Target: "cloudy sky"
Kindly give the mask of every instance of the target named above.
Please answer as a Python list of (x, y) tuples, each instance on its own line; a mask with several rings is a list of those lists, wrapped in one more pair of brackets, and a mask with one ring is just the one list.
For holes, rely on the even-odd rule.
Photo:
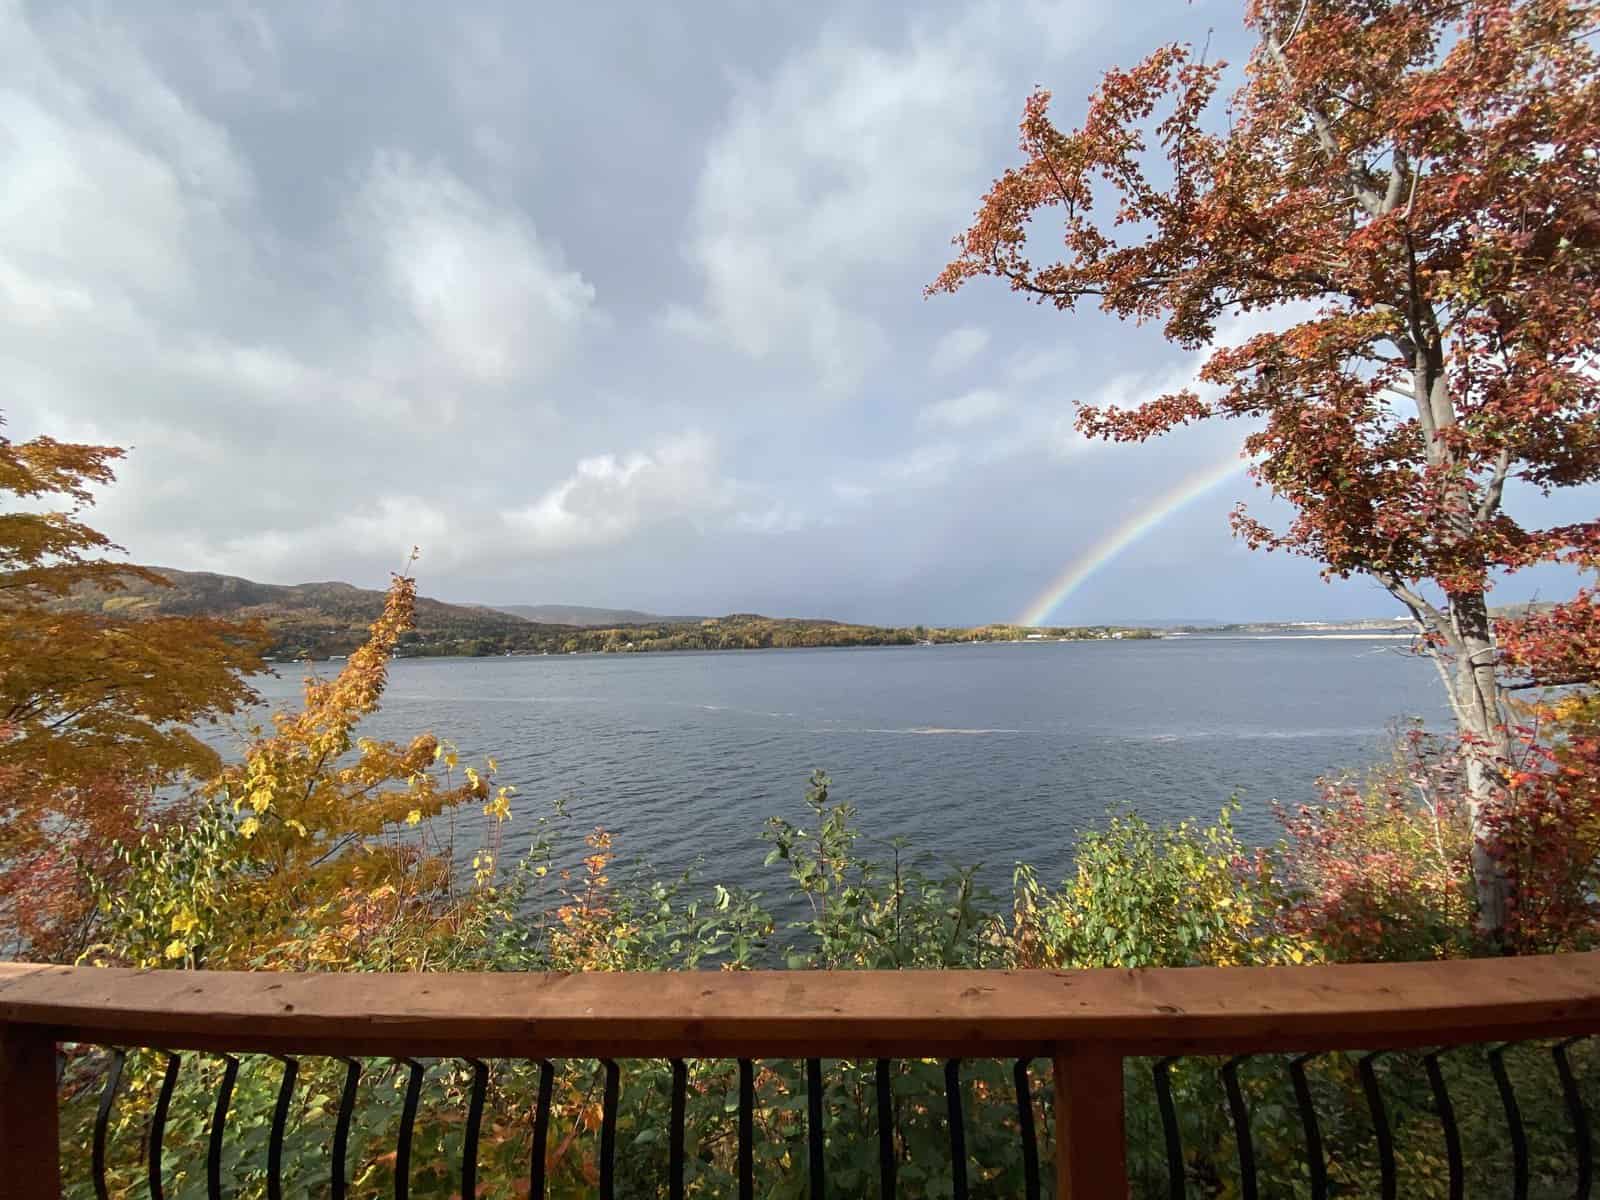
[[(1015, 159), (1015, 121), (1033, 84), (1054, 88), (1063, 117), (1078, 112), (1099, 71), (1167, 39), (1212, 40), (1212, 54), (1243, 58), (1237, 3), (1008, 0), (880, 6), (715, 0), (690, 5), (360, 4), (39, 4), (0, 0), (0, 403), (12, 438), (42, 433), (133, 448), (95, 519), (140, 561), (283, 582), (333, 578), (379, 586), (416, 543), (424, 592), (459, 601), (591, 603), (678, 612), (757, 611), (902, 623), (1011, 619), (1112, 527), (1236, 451), (1239, 429), (1203, 428), (1139, 448), (1085, 444), (1071, 429), (1073, 402), (1137, 401), (1185, 379), (1194, 366), (1157, 339), (1091, 312), (1068, 318), (1027, 306), (993, 283), (929, 301), (921, 297), (990, 179)], [(1252, 489), (1236, 477), (1160, 524), (1091, 577), (1055, 615), (1057, 620), (1349, 616), (1395, 611), (1371, 584), (1325, 585), (1311, 563), (1249, 552), (1229, 538), (1225, 513)]]

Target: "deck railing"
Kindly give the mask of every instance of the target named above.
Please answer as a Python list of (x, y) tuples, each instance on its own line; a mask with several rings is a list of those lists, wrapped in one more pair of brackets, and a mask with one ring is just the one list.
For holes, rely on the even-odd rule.
[[(1124, 1061), (1152, 1057), (1168, 1150), (1177, 1149), (1166, 1071), (1178, 1055), (1226, 1058), (1220, 1074), (1236, 1129), (1245, 1195), (1255, 1191), (1248, 1115), (1237, 1068), (1243, 1056), (1283, 1053), (1303, 1122), (1312, 1192), (1327, 1192), (1316, 1122), (1303, 1076), (1306, 1056), (1324, 1051), (1433, 1048), (1424, 1061), (1448, 1132), (1452, 1192), (1459, 1195), (1460, 1151), (1437, 1055), (1450, 1047), (1600, 1034), (1600, 953), (1536, 958), (1361, 966), (999, 972), (704, 972), (632, 974), (323, 974), (127, 970), (0, 964), (0, 1190), (4, 1200), (58, 1196), (62, 1153), (102, 1163), (105, 1113), (118, 1084), (111, 1070), (94, 1146), (62, 1146), (58, 1116), (59, 1048), (68, 1044), (165, 1050), (171, 1078), (181, 1053), (274, 1055), (284, 1059), (283, 1096), (271, 1133), (278, 1153), (298, 1061), (323, 1055), (349, 1062), (351, 1088), (361, 1060), (381, 1058), (412, 1064), (404, 1130), (416, 1113), (421, 1058), (466, 1060), (473, 1073), (461, 1194), (471, 1196), (477, 1172), (474, 1150), (488, 1060), (596, 1059), (605, 1064), (600, 1193), (611, 1190), (618, 1060), (657, 1059), (673, 1063), (668, 1195), (683, 1195), (683, 1061), (714, 1058), (740, 1062), (739, 1193), (750, 1195), (750, 1062), (779, 1059), (805, 1062), (810, 1153), (804, 1164), (813, 1197), (824, 1194), (819, 1092), (822, 1059), (877, 1061), (880, 1104), (887, 1102), (887, 1064), (896, 1059), (946, 1059), (952, 1191), (967, 1193), (960, 1076), (962, 1059), (1013, 1060), (1028, 1195), (1041, 1191), (1037, 1163), (1052, 1161), (1057, 1198), (1125, 1196)], [(1571, 1132), (1575, 1194), (1587, 1195), (1591, 1165), (1586, 1111), (1561, 1043), (1554, 1047)], [(1040, 1148), (1027, 1067), (1035, 1059), (1051, 1064), (1054, 1145)], [(1515, 1099), (1498, 1057), (1492, 1055), (1514, 1150), (1522, 1137)], [(881, 1187), (893, 1194), (894, 1142), (880, 1119)], [(549, 1103), (547, 1066), (539, 1109), (531, 1114), (536, 1176)], [(1394, 1194), (1393, 1147), (1380, 1127), (1381, 1191)], [(1506, 1194), (1527, 1194), (1527, 1154), (1515, 1152)], [(162, 1099), (150, 1135), (154, 1190), (160, 1191)], [(1375, 1122), (1385, 1121), (1369, 1055), (1361, 1061)], [(228, 1068), (212, 1143), (218, 1147), (235, 1067)], [(334, 1156), (334, 1195), (343, 1192), (342, 1145)], [(1174, 1164), (1173, 1195), (1183, 1194), (1181, 1153)], [(221, 1191), (213, 1159), (210, 1194)]]

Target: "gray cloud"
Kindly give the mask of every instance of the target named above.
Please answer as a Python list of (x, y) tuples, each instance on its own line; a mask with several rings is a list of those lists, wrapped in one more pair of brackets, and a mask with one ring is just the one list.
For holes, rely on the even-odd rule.
[[(888, 621), (975, 621), (1009, 617), (1112, 519), (1236, 447), (1238, 430), (1202, 429), (1144, 448), (1087, 444), (1072, 430), (1073, 401), (1140, 398), (1191, 376), (1193, 366), (1153, 336), (1091, 312), (1069, 319), (1024, 305), (998, 286), (925, 302), (920, 296), (989, 180), (1013, 159), (1016, 115), (1030, 86), (1049, 83), (1069, 115), (1101, 67), (1218, 24), (1213, 53), (1238, 50), (1233, 22), (1179, 1), (1123, 10), (1112, 28), (1090, 2), (764, 7), (736, 0), (677, 8), (540, 10), (489, 0), (440, 15), (422, 3), (285, 6), (237, 0), (215, 5), (0, 2), (0, 344), (7, 432), (116, 442), (134, 450), (95, 518), (140, 560), (283, 581), (340, 577), (375, 585), (419, 543), (426, 592), (460, 600), (587, 602), (706, 612), (756, 609)], [(1247, 554), (1229, 540), (1224, 516), (1245, 485), (1188, 509), (1082, 588), (1065, 618), (1387, 612), (1370, 588), (1324, 586), (1310, 564)]]

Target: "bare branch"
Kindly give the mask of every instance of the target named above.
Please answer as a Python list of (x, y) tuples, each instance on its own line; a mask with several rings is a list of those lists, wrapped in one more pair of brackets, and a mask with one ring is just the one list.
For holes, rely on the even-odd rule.
[(1512, 459), (1510, 448), (1503, 448), (1497, 457), (1491, 478), (1486, 487), (1484, 496), (1477, 509), (1476, 518), (1479, 523), (1486, 522), (1500, 506)]
[[(1372, 184), (1366, 172), (1353, 166), (1340, 148), (1329, 118), (1316, 104), (1306, 101), (1302, 106), (1311, 122), (1318, 141), (1351, 188), (1352, 199), (1374, 217), (1383, 215), (1383, 197)], [(1269, 32), (1265, 35), (1263, 43), (1274, 62), (1287, 79), (1293, 82), (1293, 76), (1276, 34)]]
[(1395, 575), (1375, 569), (1371, 573), (1375, 579), (1410, 611), (1419, 626), (1424, 630), (1454, 636), (1445, 614)]

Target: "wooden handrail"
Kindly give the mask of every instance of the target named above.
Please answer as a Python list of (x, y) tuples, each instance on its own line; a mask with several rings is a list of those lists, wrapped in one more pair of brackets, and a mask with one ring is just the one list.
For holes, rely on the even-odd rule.
[(186, 1049), (388, 1055), (675, 1057), (1050, 1056), (1066, 1045), (1093, 1045), (1121, 1055), (1228, 1054), (1278, 1050), (1396, 1047), (1589, 1032), (1600, 1028), (1600, 952), (1528, 958), (1375, 965), (1072, 971), (718, 972), (550, 974), (486, 973), (352, 974), (139, 970), (0, 964), (0, 1024), (48, 1031), (54, 1039)]
[(59, 1191), (54, 1061), (60, 1041), (218, 1051), (376, 1056), (773, 1058), (1046, 1057), (1054, 1061), (1057, 1196), (1063, 1200), (1124, 1196), (1127, 1188), (1123, 1127), (1123, 1059), (1130, 1056), (1404, 1047), (1587, 1033), (1600, 1030), (1600, 952), (1533, 958), (1380, 965), (1060, 971), (517, 973), (300, 973), (101, 969), (0, 963), (0, 1155), (0, 1200), (43, 1200)]

